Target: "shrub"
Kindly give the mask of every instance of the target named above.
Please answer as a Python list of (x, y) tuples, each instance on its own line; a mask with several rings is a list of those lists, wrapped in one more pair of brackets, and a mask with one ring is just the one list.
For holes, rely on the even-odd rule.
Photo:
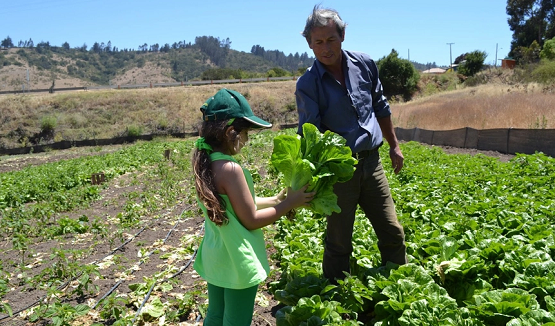
[(126, 131), (127, 136), (138, 136), (142, 135), (143, 129), (141, 126), (135, 125), (131, 125), (127, 127), (127, 133)]
[(484, 65), (484, 61), (487, 56), (486, 52), (482, 51), (476, 50), (465, 55), (465, 62), (458, 67), (458, 72), (463, 75), (469, 77), (473, 76), (481, 70)]
[(52, 116), (46, 116), (41, 119), (41, 131), (45, 133), (52, 132), (53, 132), (57, 125), (57, 121), (56, 117)]
[(407, 101), (416, 92), (418, 83), (420, 76), (418, 72), (410, 61), (398, 57), (398, 52), (393, 49), (389, 55), (377, 61), (380, 77), (384, 90), (384, 94), (389, 98), (396, 96), (401, 96)]
[(532, 71), (531, 76), (534, 81), (545, 84), (549, 84), (555, 82), (555, 61), (550, 61), (544, 60)]
[(540, 52), (540, 58), (550, 60), (555, 60), (555, 37), (546, 41), (544, 44), (543, 48)]
[(464, 85), (467, 86), (471, 87), (489, 83), (488, 82), (488, 79), (486, 75), (480, 74), (479, 74), (467, 78), (464, 82)]

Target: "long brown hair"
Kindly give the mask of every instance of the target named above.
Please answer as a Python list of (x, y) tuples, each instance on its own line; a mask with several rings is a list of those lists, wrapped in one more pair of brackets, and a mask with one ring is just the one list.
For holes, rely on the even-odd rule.
[[(226, 215), (226, 203), (217, 191), (214, 179), (214, 174), (212, 170), (210, 155), (206, 150), (195, 149), (192, 159), (193, 168), (195, 180), (195, 186), (198, 198), (206, 207), (209, 219), (217, 225), (220, 226), (228, 223), (228, 219)], [(230, 120), (210, 121), (204, 121), (200, 128), (200, 136), (205, 138), (205, 142), (213, 148), (222, 146), (226, 139), (226, 129), (233, 126), (236, 133), (231, 140), (235, 142), (235, 139), (242, 130), (252, 127), (251, 123), (242, 118), (237, 118), (228, 126)]]

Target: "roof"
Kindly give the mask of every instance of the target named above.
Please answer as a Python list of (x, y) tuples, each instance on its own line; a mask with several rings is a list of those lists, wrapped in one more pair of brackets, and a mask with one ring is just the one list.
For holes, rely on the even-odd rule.
[(426, 70), (422, 71), (422, 73), (423, 73), (440, 74), (445, 73), (446, 70), (441, 68), (433, 68)]

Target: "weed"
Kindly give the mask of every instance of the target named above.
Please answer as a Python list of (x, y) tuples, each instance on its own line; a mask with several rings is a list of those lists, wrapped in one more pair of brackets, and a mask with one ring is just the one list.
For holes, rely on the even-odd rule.
[(532, 123), (529, 127), (529, 129), (546, 129), (547, 127), (547, 120), (544, 114), (543, 116), (542, 114), (541, 121), (539, 117), (536, 117), (536, 121)]
[(143, 127), (138, 125), (131, 125), (126, 128), (126, 136), (138, 136), (142, 135), (143, 131)]
[(54, 131), (57, 126), (57, 121), (56, 117), (52, 116), (48, 115), (50, 116), (45, 116), (41, 119), (40, 124), (40, 128), (43, 133), (49, 133)]

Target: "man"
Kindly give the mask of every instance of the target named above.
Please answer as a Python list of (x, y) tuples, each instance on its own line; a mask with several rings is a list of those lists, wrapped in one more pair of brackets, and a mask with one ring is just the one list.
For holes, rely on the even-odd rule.
[(306, 39), (316, 58), (315, 62), (297, 81), (295, 94), (299, 118), (299, 134), (302, 134), (302, 124), (311, 122), (322, 132), (329, 130), (339, 134), (345, 138), (355, 157), (359, 161), (352, 179), (344, 183), (337, 183), (334, 189), (341, 212), (328, 216), (323, 263), (324, 276), (334, 282), (336, 278), (344, 279), (344, 272), (350, 272), (350, 257), (352, 253), (352, 235), (356, 209), (358, 204), (373, 226), (378, 238), (378, 243), (383, 265), (388, 261), (398, 264), (403, 264), (407, 262), (403, 228), (398, 221), (388, 182), (381, 163), (378, 150), (385, 137), (390, 147), (389, 152), (395, 174), (402, 169), (404, 159), (392, 124), (390, 107), (384, 95), (376, 64), (367, 54), (343, 50), (342, 46), (345, 36), (345, 24), (334, 9), (323, 9), (316, 5), (308, 18), (302, 34)]

